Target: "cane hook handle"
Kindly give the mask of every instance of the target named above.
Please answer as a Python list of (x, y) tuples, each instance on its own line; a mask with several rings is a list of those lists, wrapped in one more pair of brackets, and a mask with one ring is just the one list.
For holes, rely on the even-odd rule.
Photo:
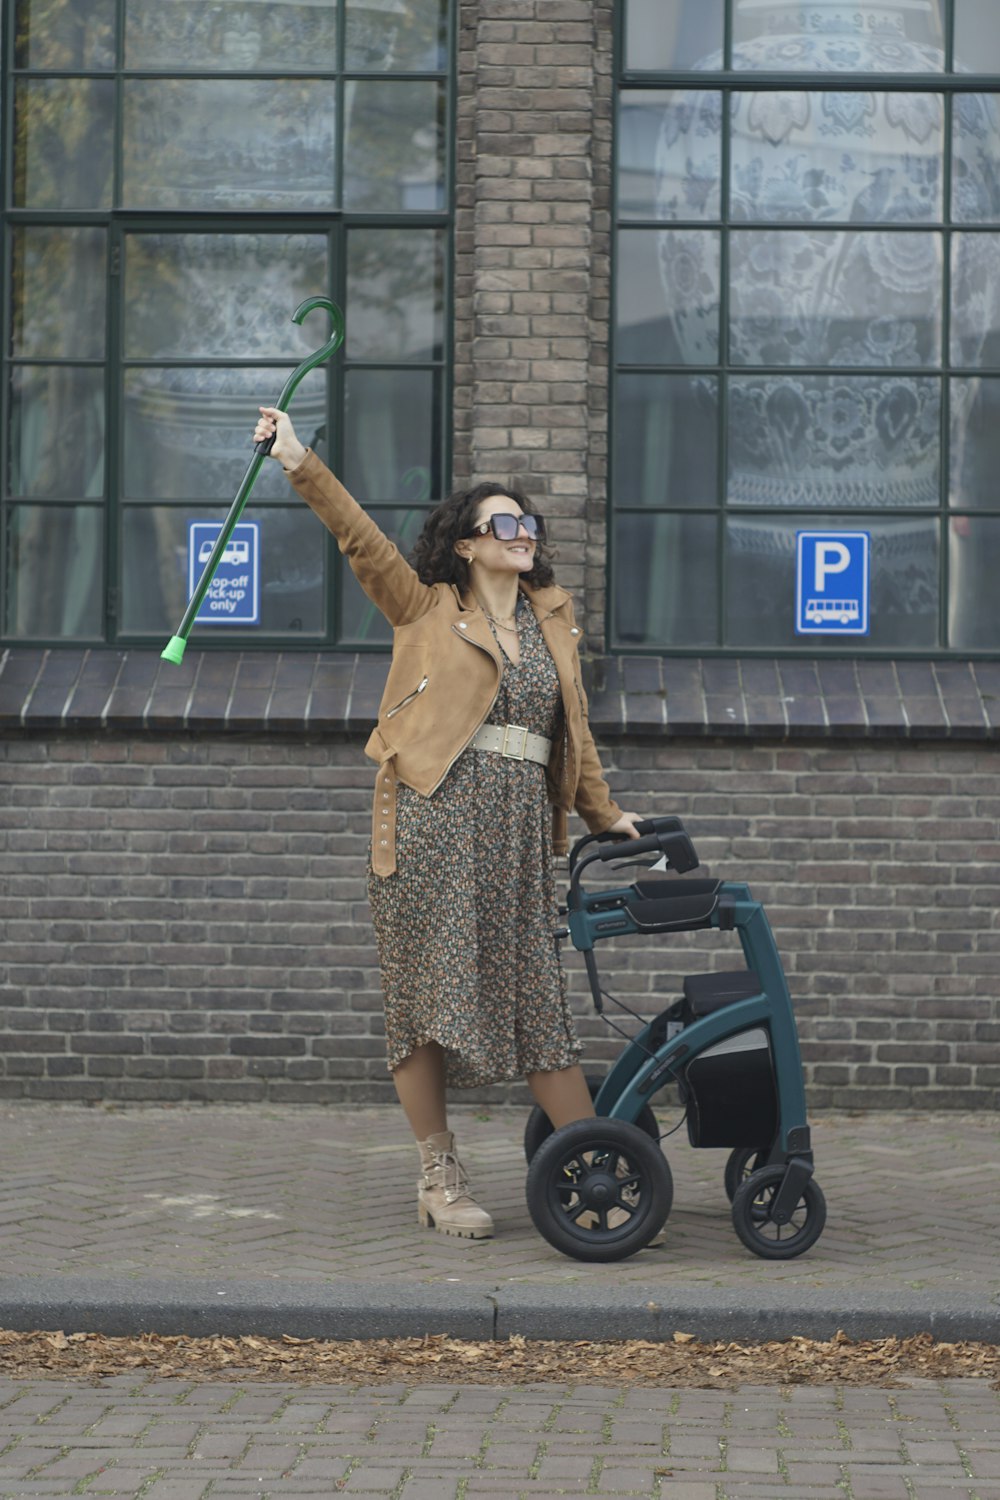
[[(323, 307), (330, 314), (332, 326), (329, 339), (321, 348), (301, 362), (290, 375), (275, 405), (278, 410), (285, 411), (296, 388), (304, 376), (331, 356), (344, 339), (344, 319), (341, 310), (328, 297), (314, 296), (304, 300), (297, 308), (292, 316), (292, 321), (299, 326), (310, 312)], [(277, 434), (273, 434), (255, 445), (254, 452), (266, 457), (270, 452)]]

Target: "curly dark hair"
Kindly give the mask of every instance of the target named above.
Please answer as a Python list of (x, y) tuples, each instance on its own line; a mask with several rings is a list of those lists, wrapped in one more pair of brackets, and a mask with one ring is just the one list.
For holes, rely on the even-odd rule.
[[(413, 549), (410, 560), (422, 582), (429, 584), (441, 582), (455, 584), (464, 592), (470, 585), (469, 565), (454, 550), (456, 542), (470, 534), (475, 524), (480, 502), (495, 496), (504, 496), (513, 500), (525, 514), (538, 514), (537, 506), (516, 487), (486, 481), (469, 490), (455, 492), (435, 507), (428, 516)], [(532, 569), (521, 577), (531, 586), (538, 588), (551, 585), (554, 581), (550, 552), (544, 542), (537, 542)]]

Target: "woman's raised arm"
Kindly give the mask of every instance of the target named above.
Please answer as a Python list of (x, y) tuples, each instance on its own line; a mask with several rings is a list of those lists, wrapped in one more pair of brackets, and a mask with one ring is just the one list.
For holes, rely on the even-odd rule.
[(405, 624), (425, 613), (433, 605), (434, 591), (424, 584), (396, 547), (314, 453), (302, 445), (287, 414), (270, 407), (260, 407), (261, 414), (254, 431), (255, 443), (275, 435), (270, 455), (282, 464), (291, 484), (332, 533), (366, 594), (394, 627)]

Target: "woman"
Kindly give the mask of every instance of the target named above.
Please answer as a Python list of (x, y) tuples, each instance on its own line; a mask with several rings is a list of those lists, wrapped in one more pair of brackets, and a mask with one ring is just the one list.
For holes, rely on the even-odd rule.
[(492, 1218), (474, 1201), (447, 1122), (445, 1083), (474, 1087), (523, 1077), (555, 1128), (594, 1114), (553, 937), (556, 914), (553, 853), (566, 850), (566, 814), (575, 807), (591, 829), (636, 837), (635, 819), (611, 800), (589, 728), (578, 657), (579, 633), (568, 594), (555, 586), (544, 546), (544, 523), (523, 495), (495, 483), (444, 500), (429, 516), (409, 564), (318, 458), (300, 443), (286, 414), (261, 406), (254, 442), (274, 436), (272, 456), (281, 462), (293, 486), (334, 535), (364, 590), (394, 628), (393, 654), (378, 720), (365, 751), (378, 765), (373, 813), (369, 892), (385, 992), (388, 1065), (420, 1153), (418, 1221), (447, 1234), (476, 1239), (492, 1235)]

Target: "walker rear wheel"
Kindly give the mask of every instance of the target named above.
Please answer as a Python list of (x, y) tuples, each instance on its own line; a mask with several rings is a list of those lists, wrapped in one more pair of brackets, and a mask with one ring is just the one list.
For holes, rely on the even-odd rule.
[[(532, 1108), (526, 1123), (524, 1138), (524, 1150), (526, 1161), (530, 1164), (538, 1148), (552, 1133), (552, 1125), (544, 1111), (537, 1105)], [(660, 1135), (659, 1124), (651, 1107), (648, 1103), (643, 1106), (634, 1124), (652, 1139), (658, 1142)], [(592, 1101), (596, 1097), (604, 1081), (602, 1077), (588, 1073), (585, 1078)]]
[(729, 1154), (724, 1171), (724, 1186), (728, 1201), (732, 1202), (739, 1187), (752, 1173), (766, 1165), (769, 1152), (768, 1147), (737, 1147)]
[(575, 1122), (551, 1134), (537, 1149), (529, 1167), (526, 1190), (528, 1208), (538, 1232), (557, 1250), (580, 1261), (609, 1262), (626, 1258), (648, 1244), (664, 1224), (672, 1203), (672, 1178), (668, 1164), (658, 1144), (636, 1126), (620, 1120), (599, 1117)]
[(745, 1246), (759, 1257), (772, 1260), (790, 1259), (802, 1254), (818, 1240), (826, 1222), (826, 1201), (818, 1185), (811, 1176), (804, 1183), (801, 1195), (787, 1223), (776, 1224), (771, 1217), (771, 1208), (785, 1173), (783, 1165), (763, 1167), (746, 1178), (736, 1191), (732, 1205), (732, 1216), (735, 1232)]

